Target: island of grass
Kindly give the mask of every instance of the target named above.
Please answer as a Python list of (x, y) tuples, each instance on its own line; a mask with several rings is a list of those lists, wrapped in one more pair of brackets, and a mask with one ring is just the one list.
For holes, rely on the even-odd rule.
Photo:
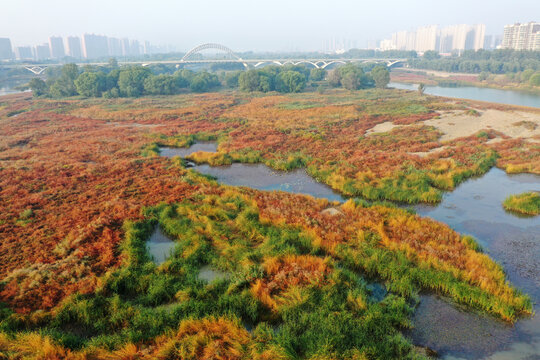
[(504, 200), (503, 206), (506, 210), (523, 214), (530, 215), (540, 215), (540, 194), (537, 192), (526, 192), (524, 193), (515, 195), (511, 195)]

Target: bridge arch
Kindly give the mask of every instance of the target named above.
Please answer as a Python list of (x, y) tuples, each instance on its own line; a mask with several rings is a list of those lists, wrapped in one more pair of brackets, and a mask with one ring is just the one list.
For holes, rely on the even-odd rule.
[(206, 43), (200, 45), (193, 48), (189, 51), (182, 57), (181, 62), (189, 62), (191, 56), (200, 52), (204, 50), (211, 49), (219, 50), (228, 54), (236, 60), (234, 61), (241, 62), (248, 69), (248, 64), (240, 57), (229, 48), (223, 45), (215, 43)]
[(41, 66), (38, 65), (34, 66), (24, 66), (25, 69), (31, 72), (36, 75), (39, 75), (43, 73), (47, 68), (47, 66)]
[(322, 66), (319, 67), (323, 69), (324, 69), (329, 66), (335, 64), (340, 64), (344, 65), (347, 64), (347, 61), (341, 60), (333, 60), (331, 61), (322, 61)]
[(390, 60), (386, 63), (388, 68), (392, 68), (395, 65), (406, 63), (406, 60), (399, 59), (397, 60)]

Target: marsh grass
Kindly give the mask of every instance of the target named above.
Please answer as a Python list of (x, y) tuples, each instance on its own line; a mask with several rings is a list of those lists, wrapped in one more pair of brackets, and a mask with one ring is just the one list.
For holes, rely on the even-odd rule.
[(503, 206), (506, 210), (523, 214), (530, 215), (540, 215), (540, 194), (537, 192), (527, 192), (521, 194), (511, 195), (504, 200)]

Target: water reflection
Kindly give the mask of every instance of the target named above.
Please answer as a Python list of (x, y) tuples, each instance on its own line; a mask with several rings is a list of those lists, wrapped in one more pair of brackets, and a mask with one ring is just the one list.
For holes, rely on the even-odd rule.
[(507, 344), (517, 340), (517, 333), (513, 330), (511, 325), (487, 316), (474, 313), (469, 309), (463, 309), (439, 297), (430, 295), (424, 295), (420, 297), (420, 302), (413, 319), (415, 327), (411, 335), (413, 342), (435, 350), (440, 354), (445, 355), (452, 354), (466, 358), (477, 359), (495, 351), (503, 344)]
[(379, 302), (383, 300), (386, 296), (388, 292), (386, 288), (383, 284), (376, 282), (371, 282), (373, 283), (369, 283), (366, 287), (370, 292), (370, 298), (375, 302)]
[[(320, 198), (325, 198), (331, 201), (337, 201), (344, 202), (346, 199), (326, 185), (318, 182), (308, 175), (305, 169), (297, 169), (287, 172), (274, 170), (263, 164), (251, 164), (233, 163), (235, 164), (224, 166), (210, 166), (205, 164), (192, 166), (194, 169), (201, 173), (215, 177), (221, 183), (234, 186), (244, 186), (266, 191), (271, 191), (275, 190), (309, 195)], [(160, 148), (162, 156), (171, 157), (176, 156), (185, 157), (195, 152), (200, 151), (214, 152), (218, 150), (215, 143), (197, 143), (188, 148), (170, 148), (164, 147)]]
[(158, 265), (160, 265), (166, 261), (170, 256), (175, 244), (163, 231), (158, 225), (147, 242), (147, 248), (154, 262)]
[(326, 185), (318, 182), (308, 175), (305, 169), (298, 169), (287, 172), (276, 171), (262, 164), (242, 164), (236, 163), (228, 166), (224, 166), (214, 167), (207, 165), (196, 166), (195, 169), (202, 173), (216, 177), (219, 182), (229, 185), (238, 186), (245, 186), (261, 190), (269, 191), (276, 190), (309, 195), (320, 198), (325, 198), (331, 201), (346, 201), (339, 193), (335, 192)]
[(228, 279), (230, 277), (230, 273), (217, 270), (216, 270), (209, 265), (205, 265), (199, 270), (198, 279), (203, 280), (209, 282), (216, 280)]
[(217, 142), (198, 142), (187, 148), (182, 148), (160, 147), (160, 154), (165, 157), (171, 157), (178, 156), (183, 158), (188, 156), (193, 153), (201, 151), (208, 152), (217, 152)]

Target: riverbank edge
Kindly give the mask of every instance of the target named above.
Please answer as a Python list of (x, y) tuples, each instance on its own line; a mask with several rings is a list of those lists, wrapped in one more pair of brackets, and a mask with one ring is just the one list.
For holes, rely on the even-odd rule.
[(480, 74), (452, 73), (446, 73), (450, 76), (444, 76), (430, 75), (429, 72), (436, 73), (443, 73), (434, 70), (424, 69), (395, 69), (390, 72), (391, 78), (391, 82), (405, 83), (410, 84), (418, 84), (419, 80), (396, 79), (396, 76), (392, 77), (392, 74), (408, 73), (426, 77), (422, 82), (426, 85), (448, 86), (450, 82), (453, 86), (461, 87), (459, 86), (470, 86), (475, 87), (496, 89), (501, 90), (522, 92), (522, 93), (540, 96), (540, 87), (534, 87), (530, 85), (501, 85), (484, 81), (468, 81), (457, 79), (452, 76), (477, 76)]

